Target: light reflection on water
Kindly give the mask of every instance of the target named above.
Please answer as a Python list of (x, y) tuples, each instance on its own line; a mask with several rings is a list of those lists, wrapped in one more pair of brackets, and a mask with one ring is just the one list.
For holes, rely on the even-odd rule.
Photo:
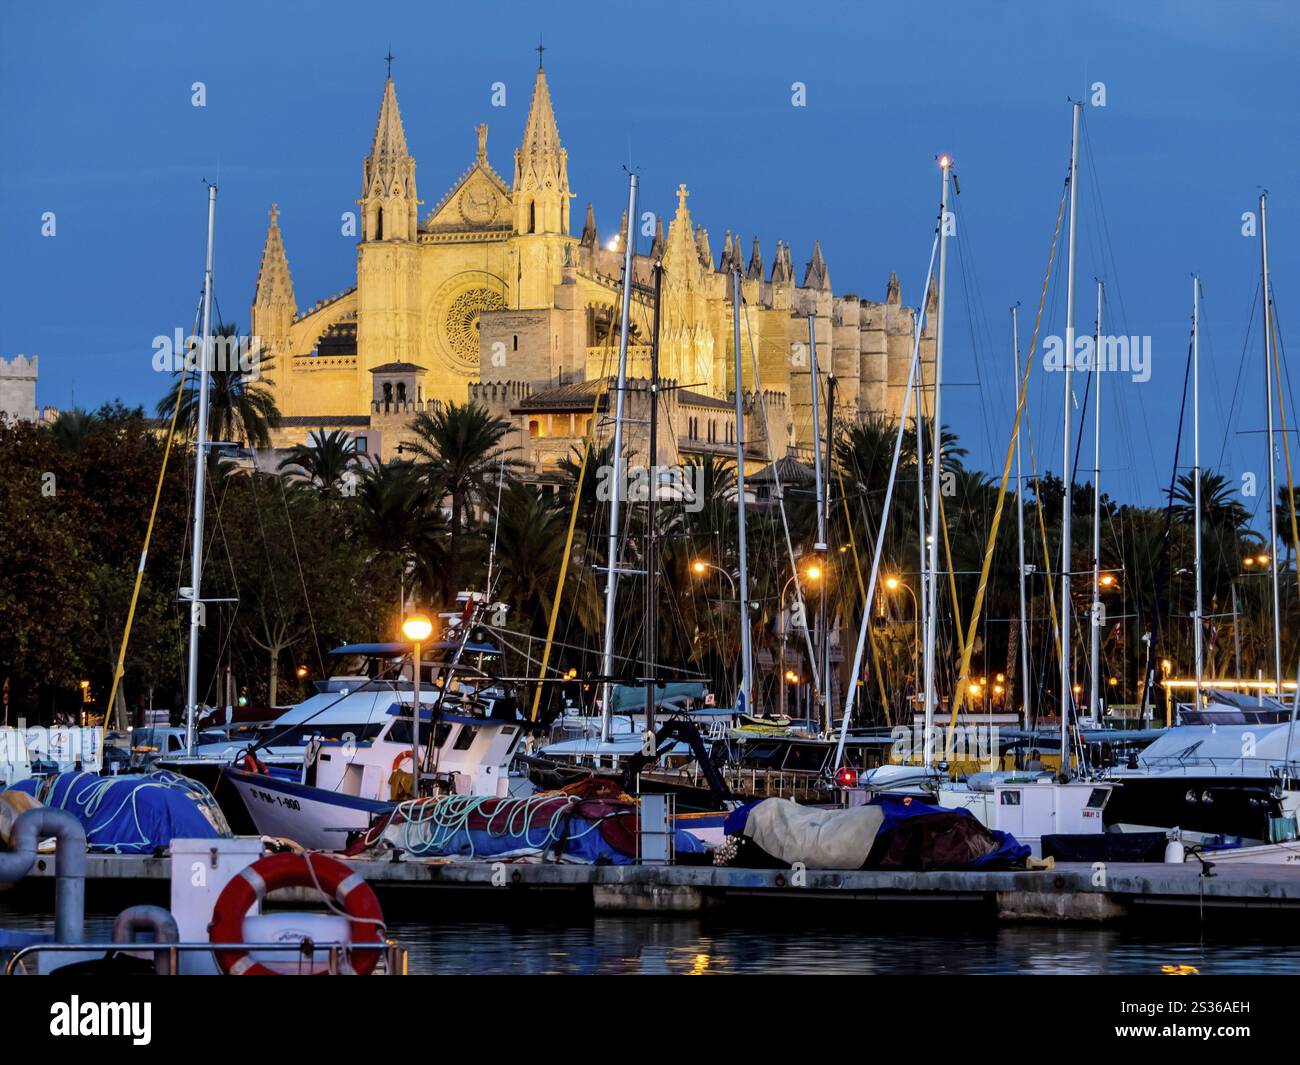
[(894, 975), (913, 974), (1159, 974), (1164, 966), (1191, 966), (1203, 974), (1255, 973), (1300, 974), (1300, 962), (1292, 949), (1254, 936), (1202, 942), (1193, 938), (1139, 938), (1137, 930), (1033, 926), (998, 927), (986, 925), (973, 929), (879, 931), (843, 926), (774, 928), (760, 918), (744, 925), (692, 919), (603, 916), (566, 924), (533, 924), (481, 921), (431, 925), (399, 920), (390, 923), (390, 933), (409, 948), (412, 972), (447, 974), (746, 974), (750, 973)]
[[(1037, 925), (997, 926), (984, 922), (927, 929), (920, 921), (879, 931), (845, 923), (793, 925), (755, 914), (742, 923), (707, 919), (604, 915), (551, 923), (524, 919), (428, 923), (403, 917), (389, 920), (389, 934), (410, 950), (410, 972), (417, 974), (664, 975), (779, 974), (932, 975), (1053, 974), (1160, 974), (1165, 967), (1189, 966), (1202, 974), (1300, 974), (1300, 954), (1292, 944), (1256, 931), (1231, 931), (1198, 940), (1194, 918), (1185, 929), (1128, 925), (1105, 928)], [(53, 915), (12, 912), (0, 907), (0, 928), (53, 931)], [(111, 916), (87, 915), (87, 935), (97, 941), (110, 938)]]

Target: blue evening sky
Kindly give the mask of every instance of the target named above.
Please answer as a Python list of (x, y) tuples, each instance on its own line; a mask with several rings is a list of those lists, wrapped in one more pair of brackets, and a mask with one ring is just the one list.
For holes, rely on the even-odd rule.
[[(152, 408), (166, 384), (151, 367), (153, 336), (189, 326), (201, 287), (206, 179), (219, 182), (217, 293), (223, 317), (245, 327), (270, 203), (277, 201), (300, 307), (354, 283), (354, 240), (340, 235), (340, 213), (354, 208), (392, 41), (394, 77), (422, 198), (431, 207), (473, 159), (475, 123), (490, 123), (489, 158), (508, 181), (529, 98), (540, 32), (573, 191), (576, 228), (590, 199), (605, 236), (618, 224), (629, 157), (642, 173), (645, 208), (670, 213), (679, 181), (718, 252), (726, 229), (760, 240), (769, 266), (778, 238), (790, 242), (799, 275), (819, 238), (837, 291), (882, 300), (890, 270), (899, 271), (905, 302), (918, 299), (939, 195), (935, 153), (951, 151), (962, 188), (949, 279), (944, 420), (960, 434), (974, 464), (1000, 472), (1011, 424), (1009, 305), (1022, 302), (1022, 345), (1027, 346), (1068, 157), (1071, 97), (1089, 99), (1093, 82), (1105, 83), (1106, 107), (1088, 107), (1080, 189), (1078, 326), (1092, 330), (1095, 276), (1108, 282), (1104, 331), (1152, 337), (1151, 381), (1103, 380), (1105, 489), (1122, 500), (1156, 502), (1169, 475), (1188, 342), (1191, 271), (1203, 275), (1203, 465), (1264, 473), (1260, 314), (1244, 346), (1259, 272), (1259, 240), (1241, 236), (1241, 216), (1269, 188), (1273, 279), (1286, 351), (1300, 311), (1299, 6), (1286, 0), (973, 3), (750, 3), (739, 4), (111, 3), (6, 5), (0, 31), (0, 356), (39, 355), (41, 404), (92, 406), (117, 397)], [(1038, 466), (1060, 471), (1061, 375), (1035, 374), (1030, 413)], [(1043, 333), (1063, 330), (1064, 284), (1051, 286)], [(507, 107), (491, 107), (492, 83), (506, 83)], [(206, 83), (206, 108), (191, 106), (192, 82)], [(792, 83), (806, 84), (806, 107), (792, 107)], [(43, 213), (55, 212), (56, 237), (41, 236)]]

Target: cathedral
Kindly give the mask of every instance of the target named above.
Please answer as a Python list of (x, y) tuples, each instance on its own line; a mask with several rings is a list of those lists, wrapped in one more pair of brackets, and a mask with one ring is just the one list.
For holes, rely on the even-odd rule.
[[(431, 207), (420, 198), (391, 71), (383, 86), (374, 138), (362, 168), (355, 286), (301, 309), (296, 300), (277, 208), (272, 206), (252, 308), (251, 330), (270, 359), (265, 375), (284, 418), (274, 443), (287, 447), (334, 428), (346, 431), (361, 451), (386, 460), (398, 453), (414, 415), (450, 402), (477, 402), (511, 425), (510, 453), (542, 481), (582, 442), (594, 418), (603, 443), (618, 357), (625, 226), (602, 242), (590, 203), (579, 235), (572, 236), (570, 179), (546, 73), (539, 62), (529, 109), (509, 181), (489, 161), (487, 125), (478, 125), (474, 161)], [(742, 352), (747, 465), (808, 455), (813, 439), (809, 344), (811, 327), (820, 371), (835, 374), (835, 418), (898, 417), (904, 399), (916, 311), (902, 304), (897, 275), (890, 277), (883, 303), (835, 293), (819, 244), (814, 244), (800, 280), (789, 245), (779, 241), (767, 266), (757, 239), (746, 256), (739, 233), (726, 232), (714, 253), (708, 231), (694, 220), (686, 185), (678, 185), (674, 218), (655, 220), (634, 260), (627, 372), (627, 436), (631, 463), (645, 463), (655, 262), (662, 263), (660, 350), (660, 463), (673, 464), (708, 454), (735, 455), (733, 273), (742, 273)], [(934, 339), (928, 325), (922, 340), (923, 376), (929, 381)]]

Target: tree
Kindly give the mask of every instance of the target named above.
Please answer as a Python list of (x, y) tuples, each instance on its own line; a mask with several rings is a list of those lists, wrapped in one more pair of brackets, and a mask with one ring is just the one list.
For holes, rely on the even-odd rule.
[[(232, 352), (238, 341), (238, 327), (232, 323), (217, 326), (214, 336), (214, 364), (209, 373), (209, 398), (208, 439), (233, 442), (255, 448), (268, 448), (271, 443), (271, 431), (281, 424), (281, 416), (270, 388), (257, 382), (260, 375), (273, 367), (271, 357), (259, 354), (257, 364), (245, 368)], [(192, 440), (197, 434), (200, 394), (199, 376), (196, 371), (184, 384), (177, 429)], [(175, 386), (157, 404), (157, 416), (170, 422), (175, 402)]]
[(289, 473), (320, 489), (325, 494), (337, 493), (351, 483), (348, 479), (359, 463), (353, 439), (343, 430), (331, 430), (327, 433), (313, 433), (307, 444), (295, 444), (277, 467), (282, 474)]
[(414, 465), (438, 500), (450, 499), (449, 546), (447, 564), (441, 584), (444, 599), (449, 601), (459, 589), (460, 572), (468, 511), (484, 508), (493, 495), (498, 478), (517, 468), (517, 461), (502, 458), (501, 443), (511, 427), (508, 422), (494, 417), (481, 405), (471, 402), (463, 405), (452, 402), (431, 412), (419, 412), (411, 424), (414, 440), (403, 447), (415, 455)]

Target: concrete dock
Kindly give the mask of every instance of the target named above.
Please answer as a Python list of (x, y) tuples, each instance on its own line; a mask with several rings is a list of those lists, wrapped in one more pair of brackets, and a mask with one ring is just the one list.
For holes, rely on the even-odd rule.
[[(1199, 864), (1062, 864), (1048, 871), (954, 872), (779, 870), (682, 865), (594, 866), (527, 862), (455, 861), (419, 858), (346, 860), (374, 887), (385, 905), (426, 905), (434, 899), (479, 900), (491, 906), (562, 905), (588, 910), (671, 914), (769, 904), (797, 914), (801, 903), (817, 901), (819, 913), (829, 913), (845, 903), (876, 908), (901, 904), (977, 908), (990, 918), (1005, 921), (1102, 922), (1177, 910), (1193, 920), (1200, 915), (1300, 916), (1300, 866), (1222, 864), (1205, 877)], [(132, 896), (132, 901), (166, 900), (171, 869), (171, 857), (93, 854), (88, 857), (87, 901), (94, 907), (98, 896)], [(50, 890), (55, 865), (52, 856), (39, 859), (23, 890)]]

